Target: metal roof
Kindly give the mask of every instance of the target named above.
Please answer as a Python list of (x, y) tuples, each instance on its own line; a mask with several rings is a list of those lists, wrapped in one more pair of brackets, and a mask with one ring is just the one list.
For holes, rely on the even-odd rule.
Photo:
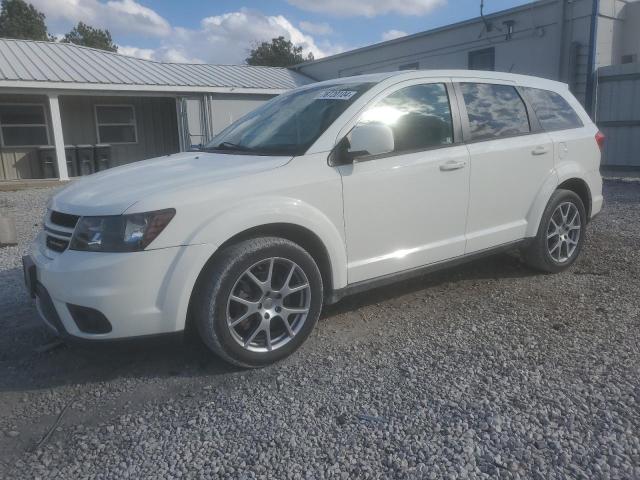
[(0, 86), (43, 88), (80, 88), (89, 86), (102, 89), (133, 90), (140, 88), (147, 90), (180, 91), (215, 91), (219, 89), (250, 91), (282, 91), (314, 82), (309, 77), (285, 68), (242, 65), (224, 65), (169, 63), (146, 60), (67, 43), (5, 39), (0, 39)]

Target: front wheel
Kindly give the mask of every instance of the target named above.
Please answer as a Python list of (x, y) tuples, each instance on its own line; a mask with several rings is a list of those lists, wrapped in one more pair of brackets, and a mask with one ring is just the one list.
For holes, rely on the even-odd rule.
[(319, 269), (311, 256), (297, 244), (281, 238), (266, 237), (247, 240), (224, 249), (203, 273), (196, 293), (194, 309), (196, 323), (201, 337), (207, 346), (222, 358), (238, 366), (252, 368), (264, 366), (284, 358), (297, 350), (313, 330), (322, 308), (323, 286)]
[(554, 273), (560, 272), (573, 264), (581, 252), (585, 239), (585, 229), (587, 221), (585, 207), (580, 197), (572, 191), (560, 189), (554, 192), (543, 214), (537, 235), (525, 252), (525, 260), (528, 265), (539, 270)]

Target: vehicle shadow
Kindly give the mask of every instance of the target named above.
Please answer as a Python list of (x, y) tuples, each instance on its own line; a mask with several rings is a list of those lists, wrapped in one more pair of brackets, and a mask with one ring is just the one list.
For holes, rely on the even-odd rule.
[[(28, 295), (24, 292), (19, 301), (14, 299), (0, 315), (0, 326), (4, 333), (0, 338), (0, 392), (37, 390), (66, 385), (79, 385), (111, 381), (120, 378), (170, 378), (219, 377), (240, 371), (211, 354), (194, 333), (188, 332), (184, 335), (99, 344), (79, 345), (62, 343), (42, 325)], [(456, 267), (345, 298), (337, 304), (325, 308), (321, 321), (330, 322), (333, 316), (353, 311), (365, 306), (388, 301), (396, 297), (424, 290), (448, 283), (471, 280), (518, 278), (537, 274), (524, 266), (515, 255), (501, 254)], [(0, 272), (0, 284), (24, 289), (16, 284), (23, 277), (20, 269)]]
[(360, 308), (391, 300), (400, 296), (409, 294), (435, 287), (448, 283), (472, 280), (494, 280), (510, 278), (523, 278), (542, 274), (527, 267), (516, 252), (510, 252), (493, 255), (464, 264), (419, 276), (383, 287), (379, 287), (365, 292), (346, 297), (337, 304), (325, 307), (322, 318), (326, 318), (356, 310)]

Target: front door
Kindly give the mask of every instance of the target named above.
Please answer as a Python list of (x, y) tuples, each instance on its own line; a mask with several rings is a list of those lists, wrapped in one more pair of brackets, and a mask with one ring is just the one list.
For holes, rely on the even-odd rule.
[(390, 126), (395, 144), (392, 151), (374, 156), (361, 149), (362, 155), (351, 164), (338, 166), (343, 182), (344, 213), (348, 258), (348, 282), (353, 283), (407, 270), (462, 255), (465, 249), (465, 229), (469, 181), (469, 159), (467, 147), (453, 133), (460, 130), (453, 118), (448, 89), (444, 83), (424, 83), (397, 87), (364, 111), (352, 133), (362, 124), (381, 123)]

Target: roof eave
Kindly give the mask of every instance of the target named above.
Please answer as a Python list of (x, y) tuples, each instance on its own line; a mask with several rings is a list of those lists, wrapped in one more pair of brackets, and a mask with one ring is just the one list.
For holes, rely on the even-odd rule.
[(288, 89), (272, 89), (219, 86), (180, 86), (158, 85), (114, 84), (57, 82), (39, 81), (7, 80), (0, 80), (0, 88), (7, 89), (51, 91), (93, 91), (121, 93), (131, 92), (133, 94), (139, 92), (152, 92), (172, 94), (201, 93), (252, 94), (277, 95), (297, 87), (293, 86)]

